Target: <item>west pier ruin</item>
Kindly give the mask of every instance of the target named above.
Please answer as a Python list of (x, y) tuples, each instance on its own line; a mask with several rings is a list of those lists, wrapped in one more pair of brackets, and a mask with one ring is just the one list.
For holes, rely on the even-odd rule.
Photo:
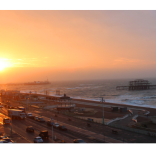
[(117, 86), (116, 89), (119, 90), (143, 90), (156, 89), (156, 85), (152, 85), (148, 80), (138, 79), (137, 80), (131, 81), (129, 82), (129, 86)]

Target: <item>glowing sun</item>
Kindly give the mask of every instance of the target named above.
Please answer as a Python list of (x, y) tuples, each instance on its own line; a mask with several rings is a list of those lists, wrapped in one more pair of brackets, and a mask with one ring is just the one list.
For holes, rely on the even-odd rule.
[(0, 71), (4, 70), (5, 68), (10, 66), (10, 63), (3, 59), (0, 59)]

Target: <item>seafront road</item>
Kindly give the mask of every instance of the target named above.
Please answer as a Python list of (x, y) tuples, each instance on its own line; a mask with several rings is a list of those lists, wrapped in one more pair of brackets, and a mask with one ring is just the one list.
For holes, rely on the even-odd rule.
[[(36, 115), (43, 116), (46, 120), (51, 119), (52, 116), (56, 122), (66, 125), (69, 131), (65, 132), (64, 132), (54, 129), (54, 136), (56, 135), (60, 140), (64, 139), (66, 141), (64, 142), (72, 143), (73, 139), (78, 138), (80, 138), (89, 143), (94, 142), (94, 143), (99, 141), (100, 143), (100, 139), (105, 141), (109, 139), (106, 138), (112, 138), (112, 141), (109, 141), (113, 143), (113, 139), (117, 141), (118, 142), (140, 143), (155, 143), (156, 139), (149, 136), (147, 136), (124, 130), (122, 130), (114, 128), (104, 125), (96, 123), (91, 123), (91, 127), (87, 127), (87, 121), (71, 117), (72, 121), (68, 121), (68, 116), (62, 114), (58, 114), (57, 113), (58, 117), (55, 117), (55, 113), (39, 108), (37, 108), (29, 107), (29, 111)], [(40, 123), (31, 119), (30, 119), (23, 120), (13, 120), (13, 131), (27, 139), (25, 142), (33, 142), (33, 138), (39, 134), (39, 131), (47, 129), (50, 135), (51, 133), (51, 127), (49, 127), (44, 123)], [(26, 132), (26, 127), (28, 126), (32, 126), (36, 129), (34, 134), (30, 134)], [(3, 125), (4, 129), (9, 133), (10, 129), (10, 125)], [(118, 131), (118, 135), (112, 133), (113, 128), (114, 129)], [(90, 136), (96, 138), (94, 139), (98, 139), (95, 141), (91, 140), (90, 138), (89, 140)], [(14, 103), (15, 106), (19, 105), (18, 103)], [(52, 142), (51, 137), (48, 142)], [(4, 110), (3, 108), (4, 112), (6, 112), (5, 108)], [(14, 139), (15, 139), (16, 142), (16, 136)]]

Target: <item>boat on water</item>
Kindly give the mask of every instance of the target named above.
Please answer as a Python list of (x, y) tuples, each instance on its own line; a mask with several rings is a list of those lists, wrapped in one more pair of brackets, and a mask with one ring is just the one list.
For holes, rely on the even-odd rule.
[(48, 80), (46, 81), (36, 81), (32, 82), (24, 83), (24, 85), (40, 85), (51, 84)]

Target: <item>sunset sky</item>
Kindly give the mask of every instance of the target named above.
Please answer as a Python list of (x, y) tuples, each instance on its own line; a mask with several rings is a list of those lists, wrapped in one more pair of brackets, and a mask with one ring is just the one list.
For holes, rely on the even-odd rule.
[(0, 13), (0, 83), (19, 82), (23, 82), (39, 80), (46, 80), (47, 78), (51, 81), (56, 80), (71, 80), (104, 79), (127, 78), (146, 78), (151, 77), (156, 78), (156, 42), (156, 11), (102, 11), (98, 10), (94, 11), (54, 11), (43, 10), (37, 11), (5, 11), (1, 10)]

